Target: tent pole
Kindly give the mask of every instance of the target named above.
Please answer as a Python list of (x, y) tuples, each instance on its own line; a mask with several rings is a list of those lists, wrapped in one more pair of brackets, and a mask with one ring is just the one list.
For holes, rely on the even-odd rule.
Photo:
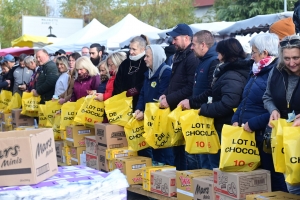
[(287, 12), (287, 0), (284, 0), (284, 12)]

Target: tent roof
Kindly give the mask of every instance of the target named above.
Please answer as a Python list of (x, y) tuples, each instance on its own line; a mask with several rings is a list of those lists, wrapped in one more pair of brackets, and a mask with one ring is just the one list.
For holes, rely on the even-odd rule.
[[(129, 14), (120, 21), (112, 26), (107, 30), (94, 36), (94, 37), (89, 38), (83, 42), (82, 41), (82, 45), (86, 45), (87, 46), (91, 44), (92, 43), (99, 43), (102, 45), (104, 45), (108, 48), (118, 48), (120, 47), (120, 43), (123, 43), (133, 36), (135, 36), (148, 33), (156, 33), (160, 31), (161, 30), (157, 28), (149, 25), (139, 20), (132, 15), (130, 14)], [(151, 39), (159, 39), (158, 35), (156, 34), (151, 34), (150, 37), (157, 37)]]
[(49, 53), (53, 53), (60, 49), (62, 49), (66, 51), (67, 52), (80, 51), (83, 46), (84, 45), (78, 45), (76, 44), (80, 44), (87, 39), (99, 34), (108, 29), (108, 28), (101, 23), (96, 19), (93, 19), (90, 23), (80, 30), (61, 41), (55, 44), (49, 45), (44, 47)]
[(20, 48), (16, 47), (12, 47), (10, 48), (0, 49), (0, 56), (4, 56), (8, 54), (10, 54), (17, 57), (18, 56), (23, 53), (28, 54), (34, 54), (34, 50), (32, 48), (24, 47)]
[(258, 33), (262, 31), (265, 32), (269, 30), (269, 26), (275, 22), (281, 19), (291, 17), (293, 16), (293, 12), (284, 12), (282, 13), (271, 14), (265, 15), (258, 15), (252, 18), (244, 20), (238, 21), (231, 26), (228, 27), (218, 32), (221, 36), (226, 36), (245, 35), (254, 33)]
[(51, 44), (61, 40), (61, 38), (57, 38), (49, 37), (40, 36), (30, 35), (25, 34), (20, 37), (12, 41), (11, 43), (14, 48), (15, 46), (22, 47), (34, 47), (34, 43), (40, 43), (47, 44)]

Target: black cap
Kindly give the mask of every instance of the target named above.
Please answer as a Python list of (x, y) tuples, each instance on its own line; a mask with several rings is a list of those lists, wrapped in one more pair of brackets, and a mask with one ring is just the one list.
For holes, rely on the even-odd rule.
[(174, 27), (172, 31), (165, 33), (168, 35), (173, 37), (173, 38), (178, 36), (181, 35), (187, 35), (191, 37), (193, 36), (193, 34), (192, 30), (188, 25), (183, 23), (184, 24), (178, 24), (178, 25)]

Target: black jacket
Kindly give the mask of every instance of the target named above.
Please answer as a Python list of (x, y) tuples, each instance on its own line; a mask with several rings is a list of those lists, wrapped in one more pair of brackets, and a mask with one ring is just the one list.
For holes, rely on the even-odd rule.
[(181, 52), (177, 51), (174, 57), (172, 69), (171, 79), (168, 87), (164, 93), (166, 96), (167, 103), (168, 103), (171, 110), (175, 109), (177, 106), (179, 102), (192, 96), (194, 79), (196, 67), (197, 67), (200, 61), (199, 60), (195, 55), (193, 51), (190, 49), (191, 45), (191, 43), (185, 50)]
[[(133, 61), (128, 58), (121, 63), (118, 69), (118, 71), (116, 75), (116, 78), (114, 82), (114, 86), (113, 95), (116, 95), (128, 90), (132, 88), (136, 88), (139, 93), (141, 91), (144, 81), (144, 74), (148, 69), (144, 60), (144, 56), (137, 61)], [(139, 96), (140, 95), (136, 95), (132, 97), (134, 98), (132, 103), (133, 107), (133, 111), (135, 111), (135, 107), (136, 107)]]
[[(197, 99), (200, 109), (200, 114), (207, 117), (214, 118), (214, 124), (217, 131), (220, 133), (224, 124), (231, 124), (231, 119), (234, 113), (233, 109), (238, 107), (242, 97), (243, 90), (247, 82), (247, 78), (249, 74), (252, 61), (240, 59), (234, 62), (224, 63), (217, 66), (214, 75), (214, 79), (212, 84), (212, 88), (201, 94)], [(207, 103), (209, 95), (213, 98), (211, 103)]]
[(48, 101), (52, 99), (54, 93), (55, 87), (56, 82), (59, 76), (59, 74), (58, 69), (56, 65), (53, 61), (50, 61), (41, 66), (41, 70), (39, 74), (38, 75), (37, 80), (35, 84), (35, 88), (37, 92), (41, 97), (40, 105), (41, 104), (45, 104), (45, 101)]

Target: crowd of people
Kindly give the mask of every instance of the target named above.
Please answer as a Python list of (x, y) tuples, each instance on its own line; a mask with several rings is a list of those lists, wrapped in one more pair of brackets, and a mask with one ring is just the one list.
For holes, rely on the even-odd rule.
[[(287, 119), (290, 113), (294, 113), (295, 119), (293, 126), (300, 126), (300, 104), (296, 102), (300, 97), (300, 37), (295, 35), (295, 27), (290, 17), (277, 22), (270, 27), (270, 33), (264, 33), (256, 35), (250, 40), (251, 56), (247, 56), (240, 42), (233, 37), (216, 42), (211, 32), (203, 30), (194, 34), (188, 24), (178, 24), (174, 29), (167, 33), (172, 39), (172, 46), (177, 51), (172, 55), (159, 45), (151, 44), (144, 35), (134, 37), (129, 43), (129, 52), (116, 52), (109, 54), (105, 53), (105, 48), (99, 44), (93, 44), (89, 47), (83, 47), (81, 53), (74, 52), (69, 55), (62, 49), (56, 52), (52, 59), (44, 49), (38, 50), (35, 56), (19, 55), (19, 64), (15, 66), (15, 58), (10, 55), (6, 55), (1, 62), (2, 74), (0, 88), (22, 95), (23, 90), (31, 92), (36, 96), (41, 96), (41, 104), (52, 99), (58, 99), (60, 104), (70, 101), (75, 101), (89, 94), (94, 91), (96, 100), (104, 101), (113, 96), (125, 91), (127, 96), (133, 97), (132, 111), (137, 120), (144, 120), (145, 103), (159, 101), (160, 107), (174, 109), (179, 105), (184, 109), (199, 109), (199, 115), (214, 118), (214, 126), (221, 139), (223, 125), (243, 126), (244, 130), (255, 136), (261, 159), (261, 168), (271, 171), (272, 191), (289, 191), (295, 194), (300, 194), (300, 187), (290, 185), (285, 182), (283, 174), (275, 172), (271, 154), (265, 153), (262, 146), (264, 133), (267, 127), (271, 126), (270, 121), (282, 118)], [(190, 154), (185, 151), (185, 145), (170, 148), (160, 149), (147, 148), (138, 152), (139, 155), (150, 157), (155, 161), (176, 166), (177, 170), (206, 169), (219, 168), (220, 152), (216, 154)]]

